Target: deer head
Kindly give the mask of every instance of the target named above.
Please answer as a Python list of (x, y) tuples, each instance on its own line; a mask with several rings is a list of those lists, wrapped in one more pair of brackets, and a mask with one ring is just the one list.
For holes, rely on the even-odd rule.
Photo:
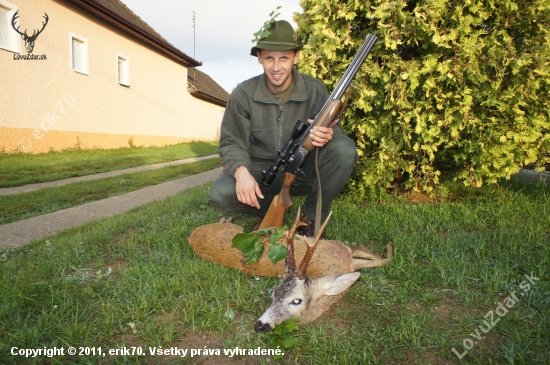
[(285, 235), (288, 251), (286, 270), (282, 280), (273, 292), (273, 300), (271, 305), (254, 326), (255, 332), (264, 333), (273, 330), (275, 326), (286, 319), (295, 318), (300, 318), (299, 324), (305, 324), (313, 321), (323, 313), (346, 292), (362, 274), (355, 272), (339, 275), (330, 275), (315, 279), (306, 275), (306, 270), (320, 237), (330, 218), (332, 213), (327, 218), (314, 239), (306, 239), (307, 249), (304, 257), (298, 269), (296, 269), (294, 254), (294, 236), (298, 227), (304, 225), (300, 220), (300, 209), (293, 227)]
[(42, 29), (38, 30), (34, 30), (33, 35), (29, 36), (26, 29), (23, 34), (19, 29), (18, 25), (16, 29), (16, 19), (19, 18), (18, 11), (14, 14), (12, 21), (12, 26), (15, 31), (20, 34), (22, 38), (25, 42), (27, 53), (32, 53), (34, 48), (35, 42), (39, 34), (43, 31), (47, 24), (49, 19), (48, 15), (45, 12), (45, 22), (43, 22)]

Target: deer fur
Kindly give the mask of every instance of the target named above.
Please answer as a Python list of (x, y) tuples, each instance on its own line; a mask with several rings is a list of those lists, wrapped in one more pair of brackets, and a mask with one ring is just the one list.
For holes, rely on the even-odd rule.
[(276, 325), (289, 318), (300, 318), (299, 325), (304, 325), (314, 321), (325, 312), (349, 290), (353, 284), (361, 275), (358, 271), (340, 275), (331, 275), (318, 278), (311, 278), (308, 276), (301, 278), (291, 275), (285, 275), (280, 283), (274, 290), (272, 296), (273, 300), (270, 306), (258, 320), (254, 327), (255, 331), (259, 333), (264, 333), (273, 330)]
[[(198, 227), (192, 232), (189, 241), (194, 251), (201, 259), (219, 264), (242, 272), (252, 276), (281, 277), (285, 274), (285, 265), (282, 259), (274, 265), (266, 255), (269, 248), (268, 242), (259, 261), (253, 264), (246, 264), (242, 262), (243, 256), (241, 251), (236, 248), (232, 247), (232, 240), (235, 235), (243, 232), (243, 227), (230, 223), (214, 223)], [(309, 264), (307, 274), (313, 278), (317, 278), (329, 275), (348, 273), (360, 270), (364, 268), (373, 268), (383, 266), (389, 262), (393, 253), (393, 247), (390, 241), (386, 246), (387, 257), (383, 259), (379, 256), (362, 247), (353, 247), (336, 240), (320, 240)], [(295, 260), (302, 260), (306, 251), (305, 237), (296, 234), (295, 243)], [(286, 245), (283, 239), (277, 243)]]
[[(363, 248), (356, 248), (334, 240), (320, 240), (321, 235), (330, 217), (325, 221), (317, 236), (313, 239), (295, 235), (296, 229), (303, 224), (299, 219), (300, 211), (293, 226), (278, 243), (286, 245), (289, 251), (285, 266), (282, 260), (274, 265), (267, 256), (268, 242), (259, 261), (253, 264), (244, 264), (242, 252), (232, 246), (232, 240), (235, 235), (243, 232), (242, 227), (226, 222), (224, 218), (221, 222), (198, 227), (192, 233), (189, 240), (193, 249), (200, 258), (232, 268), (236, 268), (249, 275), (282, 277), (280, 284), (274, 289), (272, 304), (259, 319), (253, 328), (258, 332), (263, 333), (273, 330), (276, 325), (287, 319), (300, 318), (300, 326), (315, 320), (344, 295), (361, 275), (357, 270), (382, 266), (390, 262), (393, 254), (393, 246), (390, 241), (386, 246), (387, 255), (384, 259)], [(301, 264), (296, 268), (296, 260), (300, 260)]]

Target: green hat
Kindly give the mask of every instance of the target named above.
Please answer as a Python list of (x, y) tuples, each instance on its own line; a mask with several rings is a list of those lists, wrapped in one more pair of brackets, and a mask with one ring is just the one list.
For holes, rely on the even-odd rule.
[(267, 37), (263, 38), (257, 42), (256, 46), (251, 49), (251, 55), (257, 57), (257, 51), (258, 49), (278, 51), (297, 50), (301, 50), (303, 46), (302, 42), (297, 42), (297, 35), (289, 22), (282, 20), (273, 22), (268, 29), (270, 33)]

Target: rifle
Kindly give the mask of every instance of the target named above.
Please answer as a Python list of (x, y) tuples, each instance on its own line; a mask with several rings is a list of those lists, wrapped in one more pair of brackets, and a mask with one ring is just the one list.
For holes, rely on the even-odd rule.
[[(262, 184), (270, 187), (280, 167), (283, 166), (284, 176), (282, 188), (278, 195), (274, 197), (267, 212), (260, 225), (260, 229), (272, 227), (282, 227), (285, 211), (293, 205), (293, 201), (290, 195), (290, 189), (292, 185), (299, 185), (303, 180), (303, 167), (307, 158), (315, 148), (309, 135), (310, 130), (316, 126), (332, 127), (337, 123), (341, 113), (342, 101), (340, 100), (351, 83), (353, 79), (377, 40), (375, 36), (368, 34), (363, 44), (330, 96), (325, 103), (310, 125), (299, 120), (295, 126), (286, 145), (278, 151), (278, 157), (268, 170), (262, 172)], [(297, 181), (299, 175), (302, 178)]]

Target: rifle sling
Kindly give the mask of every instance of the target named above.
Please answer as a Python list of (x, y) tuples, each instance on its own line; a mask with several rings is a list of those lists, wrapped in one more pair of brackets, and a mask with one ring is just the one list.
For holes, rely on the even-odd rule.
[(315, 167), (317, 176), (318, 184), (318, 195), (316, 209), (315, 225), (315, 229), (314, 231), (316, 236), (319, 231), (322, 218), (321, 216), (322, 214), (322, 198), (321, 179), (318, 164), (318, 157), (319, 151), (318, 153), (319, 148), (316, 148), (315, 161)]
[[(321, 218), (322, 212), (322, 198), (321, 179), (319, 170), (318, 165), (318, 153), (319, 148), (317, 146), (315, 156), (315, 167), (317, 176), (318, 184), (318, 195), (316, 207), (315, 228), (314, 233), (315, 231), (315, 237), (319, 231), (321, 223), (322, 217)], [(344, 102), (341, 108), (339, 113), (329, 127), (330, 128), (334, 127), (339, 122), (342, 115), (349, 101), (351, 93), (353, 86), (350, 86), (346, 92)]]
[(331, 128), (335, 126), (339, 122), (344, 111), (348, 104), (350, 96), (353, 86), (350, 86), (346, 92), (344, 101), (337, 116), (336, 116), (334, 120), (329, 126)]
[[(318, 152), (319, 148), (317, 146), (315, 157), (315, 167), (317, 176), (318, 184), (318, 195), (316, 207), (315, 228), (314, 233), (315, 231), (315, 237), (319, 231), (321, 223), (322, 217), (321, 218), (322, 212), (322, 198), (321, 179), (319, 170), (318, 165)], [(329, 127), (330, 128), (334, 127), (339, 122), (342, 115), (349, 101), (350, 96), (353, 86), (350, 86), (346, 92), (344, 102), (341, 108), (339, 113)]]

